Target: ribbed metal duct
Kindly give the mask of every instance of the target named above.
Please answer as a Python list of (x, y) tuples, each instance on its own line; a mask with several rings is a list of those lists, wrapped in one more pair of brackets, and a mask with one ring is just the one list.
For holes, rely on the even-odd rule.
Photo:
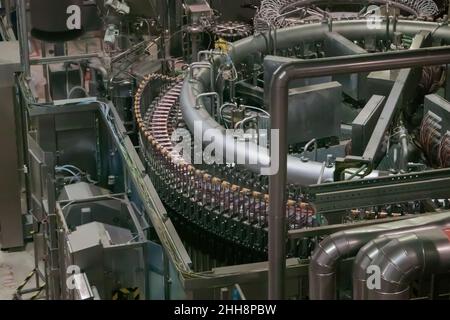
[(399, 235), (383, 235), (378, 238), (371, 241), (367, 244), (361, 248), (356, 257), (353, 266), (353, 300), (363, 300), (367, 298), (367, 271), (369, 267), (373, 265), (373, 261), (377, 256), (380, 252), (381, 248)]
[(378, 250), (373, 259), (372, 266), (379, 267), (381, 278), (380, 287), (369, 290), (367, 287), (363, 288), (363, 297), (372, 300), (406, 300), (410, 299), (410, 291), (411, 283), (415, 280), (436, 274), (450, 272), (450, 228), (439, 226), (428, 230), (418, 231), (406, 234), (392, 239)]
[(417, 231), (429, 230), (438, 227), (446, 228), (450, 227), (450, 212), (428, 216), (415, 218), (406, 220), (367, 227), (353, 229), (339, 232), (329, 236), (318, 245), (311, 258), (309, 269), (309, 295), (311, 300), (332, 300), (336, 299), (336, 279), (337, 267), (343, 259), (353, 257), (357, 255), (360, 249), (370, 241), (382, 236), (400, 235)]

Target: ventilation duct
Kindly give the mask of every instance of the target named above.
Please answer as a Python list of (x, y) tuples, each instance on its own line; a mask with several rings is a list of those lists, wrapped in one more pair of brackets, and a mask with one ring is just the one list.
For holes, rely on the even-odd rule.
[(367, 227), (353, 229), (339, 232), (329, 236), (320, 243), (314, 252), (311, 259), (309, 269), (309, 291), (310, 299), (315, 300), (332, 300), (336, 299), (336, 279), (337, 267), (343, 259), (353, 257), (357, 255), (360, 249), (370, 241), (383, 235), (387, 236), (392, 235), (400, 235), (412, 232), (433, 229), (437, 227), (447, 228), (450, 227), (450, 212), (388, 223)]
[[(367, 286), (361, 287), (361, 298), (373, 300), (406, 300), (410, 299), (410, 291), (411, 283), (415, 280), (436, 274), (448, 272), (450, 269), (450, 229), (446, 227), (435, 227), (433, 229), (408, 233), (397, 237), (386, 242), (384, 240), (384, 245), (376, 251), (372, 259), (371, 265), (379, 268), (381, 277), (379, 287), (369, 290)], [(360, 274), (360, 268), (364, 267), (365, 261), (355, 271)]]

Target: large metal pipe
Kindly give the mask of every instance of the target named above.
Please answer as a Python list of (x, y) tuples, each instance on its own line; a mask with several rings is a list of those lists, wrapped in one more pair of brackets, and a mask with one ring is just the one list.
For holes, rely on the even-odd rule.
[(367, 299), (367, 274), (369, 267), (373, 265), (373, 261), (377, 256), (380, 252), (381, 248), (399, 235), (383, 235), (371, 241), (361, 248), (356, 257), (353, 266), (353, 279), (352, 283), (353, 289), (353, 300), (363, 300)]
[(289, 85), (293, 80), (343, 74), (378, 71), (389, 69), (398, 69), (423, 66), (447, 64), (450, 62), (450, 47), (446, 47), (419, 49), (402, 52), (394, 52), (330, 58), (308, 61), (297, 61), (283, 65), (273, 74), (270, 93), (271, 129), (279, 131), (279, 168), (278, 173), (269, 177), (270, 212), (269, 210), (269, 298), (274, 299), (284, 299), (285, 263), (285, 257), (286, 220), (285, 213), (286, 198), (285, 189), (287, 181), (287, 155), (288, 151), (287, 140), (287, 126), (288, 122), (287, 115)]
[(321, 242), (312, 255), (309, 268), (309, 297), (313, 300), (331, 300), (336, 299), (336, 282), (337, 268), (339, 264), (343, 259), (355, 256), (361, 251), (361, 255), (357, 257), (358, 263), (362, 263), (366, 256), (371, 256), (371, 253), (376, 247), (371, 246), (363, 248), (367, 243), (382, 236), (386, 238), (396, 236), (415, 231), (432, 229), (438, 226), (446, 227), (450, 225), (450, 212), (439, 214), (408, 219), (396, 222), (388, 223), (342, 231), (331, 235)]
[(379, 267), (381, 278), (380, 287), (368, 291), (367, 298), (371, 300), (405, 300), (410, 299), (410, 288), (412, 281), (416, 280), (420, 277), (426, 277), (433, 274), (446, 272), (450, 271), (450, 229), (439, 227), (433, 229), (406, 234), (400, 237), (393, 239), (381, 248), (373, 261), (373, 266)]

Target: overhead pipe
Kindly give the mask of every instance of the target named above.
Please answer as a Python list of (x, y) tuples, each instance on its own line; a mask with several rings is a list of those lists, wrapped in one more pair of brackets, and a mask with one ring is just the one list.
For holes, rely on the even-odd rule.
[(381, 277), (380, 287), (368, 290), (367, 299), (372, 300), (408, 300), (411, 298), (410, 293), (411, 283), (415, 280), (429, 276), (433, 274), (446, 273), (450, 270), (450, 229), (439, 227), (433, 229), (406, 234), (400, 237), (393, 239), (381, 248), (373, 261), (373, 265), (379, 268)]
[[(446, 227), (450, 227), (450, 212), (418, 217), (400, 221), (380, 224), (371, 226), (342, 231), (329, 236), (320, 243), (314, 252), (310, 260), (309, 271), (309, 298), (313, 300), (335, 300), (337, 291), (336, 280), (337, 282), (337, 268), (340, 262), (344, 259), (357, 256), (356, 260), (361, 264), (365, 261), (365, 257), (370, 257), (373, 251), (379, 246), (378, 241), (375, 246), (367, 244), (372, 240), (382, 237), (387, 238), (415, 231), (432, 229), (438, 226)], [(355, 292), (358, 292), (361, 284), (355, 283), (356, 288)], [(357, 294), (358, 299), (361, 299), (361, 295)]]
[(286, 259), (285, 251), (286, 227), (286, 218), (285, 214), (286, 199), (285, 188), (287, 181), (287, 159), (288, 147), (287, 143), (288, 105), (288, 93), (290, 83), (295, 80), (342, 74), (348, 74), (407, 68), (414, 66), (415, 67), (446, 64), (450, 63), (450, 47), (444, 47), (410, 50), (403, 52), (394, 52), (370, 54), (332, 58), (327, 58), (309, 61), (295, 61), (281, 66), (273, 75), (270, 92), (271, 128), (279, 131), (279, 150), (278, 154), (279, 168), (278, 173), (269, 177), (269, 193), (270, 197), (269, 222), (269, 299), (284, 299)]

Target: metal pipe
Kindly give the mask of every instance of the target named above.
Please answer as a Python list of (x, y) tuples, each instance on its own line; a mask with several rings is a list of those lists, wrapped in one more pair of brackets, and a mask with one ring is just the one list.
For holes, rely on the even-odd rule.
[(437, 273), (448, 272), (450, 265), (450, 244), (448, 232), (441, 227), (437, 227), (430, 230), (420, 231), (404, 235), (393, 239), (384, 245), (373, 260), (373, 265), (379, 267), (381, 276), (380, 287), (368, 291), (367, 298), (371, 300), (406, 300), (410, 299), (410, 291), (411, 283), (420, 277), (430, 276)]
[[(204, 97), (209, 97), (212, 99), (211, 102), (211, 109), (210, 113), (214, 119), (216, 112), (218, 112), (220, 109), (220, 98), (218, 93), (216, 92), (210, 92), (206, 93), (202, 93), (196, 96), (196, 108), (198, 108), (200, 107), (200, 103)], [(214, 104), (213, 98), (215, 101), (215, 103)], [(214, 107), (215, 104), (215, 108)]]
[(408, 137), (406, 133), (406, 129), (402, 128), (400, 132), (399, 140), (401, 148), (400, 166), (400, 170), (404, 172), (408, 172), (408, 166), (409, 160), (408, 158), (409, 152)]
[(123, 59), (128, 57), (128, 56), (133, 54), (137, 52), (138, 50), (143, 49), (144, 52), (148, 47), (148, 41), (145, 40), (133, 46), (132, 47), (123, 52), (122, 52), (111, 58), (111, 64), (116, 63)]
[(373, 265), (373, 260), (379, 253), (382, 247), (399, 235), (383, 235), (378, 238), (371, 241), (361, 248), (356, 257), (353, 266), (353, 300), (363, 300), (367, 299), (367, 272), (369, 267)]
[(94, 58), (100, 58), (102, 54), (96, 53), (92, 53), (88, 54), (85, 54), (69, 56), (63, 56), (45, 57), (33, 59), (30, 60), (31, 65), (46, 65), (53, 64), (62, 63), (70, 61), (75, 61), (88, 60)]
[[(369, 242), (381, 236), (400, 235), (411, 232), (432, 229), (437, 226), (446, 227), (450, 227), (450, 212), (446, 212), (441, 214), (437, 214), (393, 222), (374, 225), (337, 232), (331, 235), (321, 242), (313, 253), (310, 261), (309, 270), (309, 297), (313, 300), (332, 300), (336, 299), (336, 285), (337, 267), (343, 259), (356, 256), (361, 249)], [(372, 248), (366, 248), (362, 254)]]
[(26, 78), (30, 78), (31, 74), (30, 67), (30, 58), (28, 38), (28, 30), (26, 0), (17, 0), (17, 14), (19, 39), (21, 59), (21, 65), (22, 63), (24, 73)]
[(189, 81), (193, 81), (195, 80), (194, 75), (194, 70), (197, 69), (201, 69), (205, 68), (210, 70), (210, 90), (213, 91), (214, 91), (214, 69), (211, 63), (207, 62), (195, 62), (191, 64), (189, 68)]
[(313, 146), (314, 144), (314, 161), (317, 161), (318, 153), (318, 144), (316, 139), (314, 138), (305, 145), (303, 153), (301, 159), (305, 162), (309, 161), (308, 157), (306, 156), (308, 151), (312, 144)]
[(295, 61), (281, 66), (273, 75), (270, 93), (271, 129), (279, 131), (279, 169), (277, 174), (269, 177), (269, 193), (271, 201), (269, 215), (269, 299), (283, 299), (284, 297), (286, 260), (285, 251), (286, 225), (285, 209), (286, 199), (285, 188), (287, 181), (287, 134), (288, 114), (287, 110), (289, 85), (293, 80), (341, 74), (348, 74), (364, 72), (380, 71), (390, 69), (399, 69), (413, 67), (446, 64), (450, 63), (450, 47), (446, 47), (419, 49), (402, 52), (393, 52), (329, 58), (310, 61)]

